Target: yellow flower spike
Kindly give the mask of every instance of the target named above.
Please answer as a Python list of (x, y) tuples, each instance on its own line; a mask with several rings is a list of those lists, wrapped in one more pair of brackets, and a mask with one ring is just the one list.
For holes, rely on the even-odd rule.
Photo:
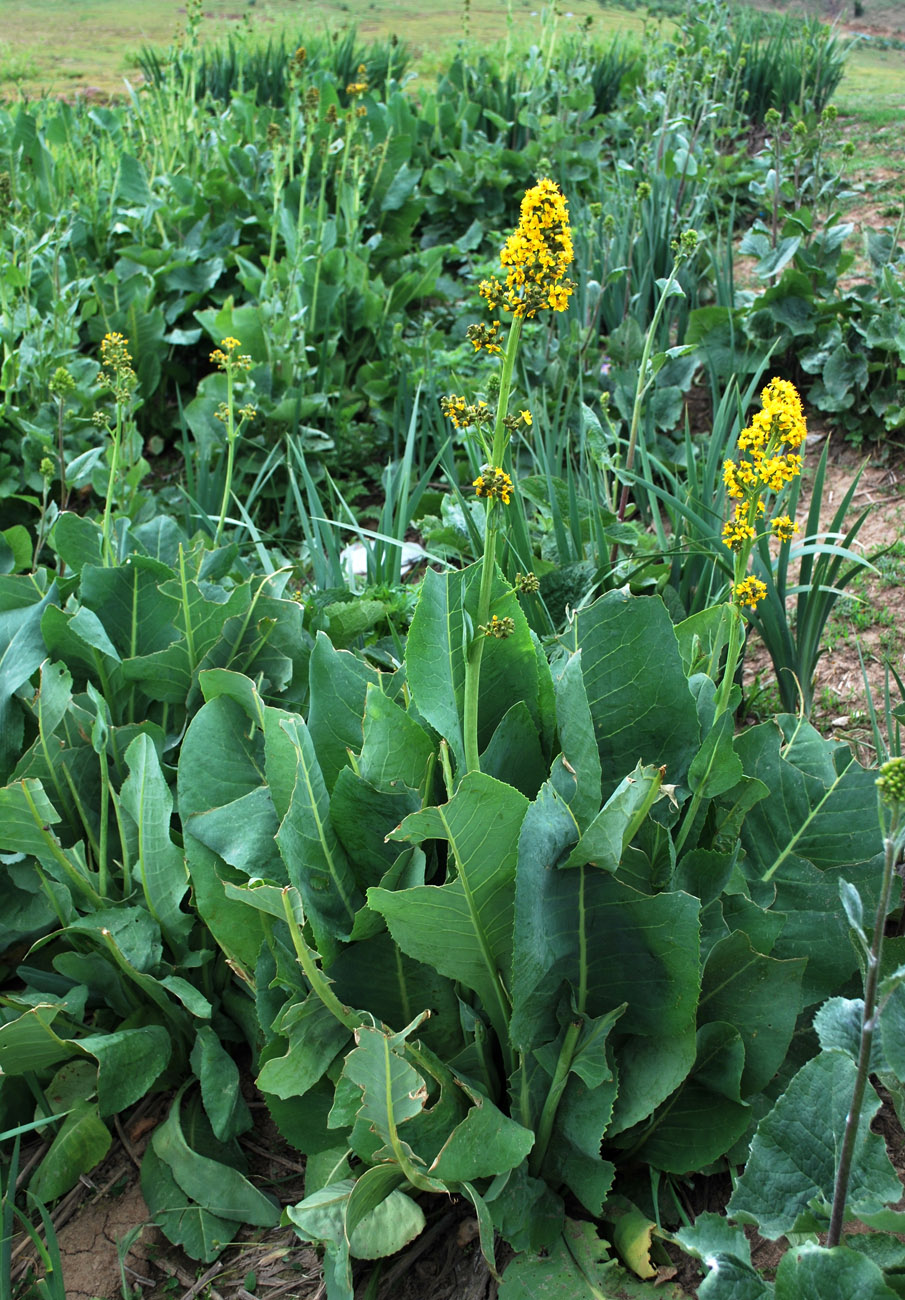
[(519, 225), (504, 245), (500, 259), (507, 272), (505, 292), (496, 280), (482, 282), (480, 291), (493, 310), (501, 298), (514, 316), (534, 317), (539, 309), (566, 310), (573, 286), (565, 275), (574, 255), (566, 200), (556, 184), (548, 178), (543, 178), (527, 191), (522, 201)]
[(734, 598), (738, 604), (748, 606), (752, 609), (756, 608), (757, 604), (767, 596), (767, 586), (757, 577), (750, 575), (741, 582), (735, 585), (733, 589)]

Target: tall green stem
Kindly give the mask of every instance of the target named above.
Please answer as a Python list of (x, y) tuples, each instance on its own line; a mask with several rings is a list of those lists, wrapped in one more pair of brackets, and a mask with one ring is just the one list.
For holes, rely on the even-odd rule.
[[(481, 665), (485, 636), (477, 629), (489, 623), (496, 556), (497, 518), (502, 505), (494, 499), (488, 499), (486, 506), (484, 548), (477, 614), (471, 642), (466, 656), (463, 713), (463, 724), (466, 771), (480, 770), (478, 741), (478, 713)], [(517, 315), (512, 323), (503, 360), (490, 459), (493, 466), (501, 468), (509, 437), (505, 422), (523, 319)]]
[(894, 804), (890, 828), (884, 840), (885, 854), (882, 888), (876, 914), (871, 946), (868, 953), (859, 1055), (852, 1101), (849, 1108), (835, 1182), (829, 1229), (826, 1244), (828, 1248), (839, 1244), (852, 1161), (869, 1071), (871, 1052), (877, 1017), (876, 1004), (885, 924), (888, 911), (895, 865), (901, 846), (899, 831), (899, 806)]
[(226, 370), (227, 378), (227, 461), (224, 488), (214, 542), (215, 547), (219, 545), (225, 521), (231, 489), (234, 465), (236, 435), (233, 386), (234, 380), (231, 364)]
[(111, 509), (114, 488), (118, 471), (119, 454), (122, 435), (122, 414), (118, 405), (116, 427), (112, 434), (112, 441), (110, 465), (102, 525), (104, 567), (110, 567), (115, 563), (110, 537)]
[[(625, 470), (629, 473), (633, 467), (642, 410), (644, 399), (652, 384), (654, 376), (647, 374), (654, 338), (668, 298), (676, 278), (680, 262), (679, 256), (677, 256), (659, 299), (646, 335), (640, 364), (631, 420), (629, 443), (626, 455)], [(622, 488), (617, 514), (621, 523), (624, 519), (628, 501), (629, 483), (625, 482)], [(614, 544), (611, 554), (611, 563), (615, 563), (619, 544)]]

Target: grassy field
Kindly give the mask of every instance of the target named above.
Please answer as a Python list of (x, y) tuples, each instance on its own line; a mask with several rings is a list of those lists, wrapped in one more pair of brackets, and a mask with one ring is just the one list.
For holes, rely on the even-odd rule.
[[(119, 0), (35, 0), (25, 5), (16, 0), (0, 0), (0, 93), (14, 95), (19, 85), (28, 96), (46, 92), (65, 95), (90, 87), (109, 93), (121, 91), (124, 77), (135, 77), (137, 54), (145, 44), (164, 47), (177, 38), (185, 23), (185, 9), (171, 0), (140, 0), (139, 4), (125, 5)], [(355, 24), (362, 37), (373, 38), (396, 34), (411, 45), (422, 72), (434, 71), (447, 51), (465, 35), (465, 5), (447, 0), (411, 0), (401, 4), (391, 0), (323, 0), (314, 9), (295, 0), (205, 0), (202, 37), (210, 41), (247, 26), (262, 40), (286, 30), (292, 35)], [(468, 22), (471, 36), (486, 44), (504, 39), (511, 20), (513, 36), (523, 45), (539, 37), (541, 0), (513, 0), (510, 7), (502, 0), (472, 0)], [(591, 16), (596, 34), (643, 30), (643, 13), (602, 6), (594, 0), (574, 0), (558, 22), (563, 32)], [(49, 41), (48, 33), (60, 34)]]

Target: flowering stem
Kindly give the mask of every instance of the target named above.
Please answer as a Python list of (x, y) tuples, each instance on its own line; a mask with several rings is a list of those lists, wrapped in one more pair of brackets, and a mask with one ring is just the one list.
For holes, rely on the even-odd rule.
[(876, 1026), (876, 1005), (885, 923), (889, 905), (894, 869), (900, 847), (899, 824), (899, 804), (893, 805), (890, 828), (884, 838), (885, 856), (881, 894), (877, 909), (871, 946), (868, 953), (859, 1055), (851, 1105), (848, 1112), (835, 1182), (829, 1229), (826, 1244), (828, 1248), (838, 1245), (840, 1241), (849, 1177), (868, 1075), (874, 1033)]
[[(497, 513), (502, 507), (495, 499), (488, 499), (486, 505), (484, 550), (476, 620), (471, 641), (466, 655), (463, 712), (463, 724), (466, 771), (480, 770), (478, 742), (478, 712), (481, 666), (485, 636), (478, 628), (489, 624), (493, 582), (495, 572), (497, 528), (496, 523)], [(501, 467), (509, 437), (505, 424), (515, 362), (522, 326), (522, 318), (516, 315), (510, 329), (502, 365), (490, 463), (495, 467)]]
[(102, 530), (104, 565), (108, 567), (115, 563), (110, 538), (110, 529), (112, 498), (118, 469), (119, 453), (122, 434), (122, 413), (117, 404), (117, 416), (115, 429), (112, 433), (112, 439), (110, 466), (103, 518)]
[[(648, 377), (647, 373), (654, 337), (668, 297), (676, 277), (680, 262), (678, 256), (674, 261), (670, 274), (658, 301), (646, 335), (640, 364), (631, 420), (629, 443), (626, 455), (625, 469), (629, 473), (633, 467), (643, 401), (653, 381), (653, 375)], [(626, 481), (622, 487), (617, 514), (619, 523), (623, 521), (626, 513), (630, 485)], [(619, 544), (614, 544), (610, 559), (613, 565), (616, 561)]]
[(214, 540), (215, 547), (219, 544), (223, 529), (230, 495), (234, 466), (236, 436), (233, 385), (233, 370), (232, 365), (227, 365), (226, 369), (227, 379), (227, 461), (224, 488), (219, 517)]

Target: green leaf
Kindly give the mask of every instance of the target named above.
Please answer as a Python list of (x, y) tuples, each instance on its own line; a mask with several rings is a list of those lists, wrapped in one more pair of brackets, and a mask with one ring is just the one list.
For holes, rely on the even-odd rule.
[(90, 1172), (105, 1157), (112, 1143), (110, 1132), (99, 1117), (97, 1104), (86, 1101), (77, 1101), (54, 1138), (39, 1167), (29, 1183), (29, 1189), (36, 1198), (45, 1203), (54, 1200), (75, 1186), (81, 1174)]
[(608, 873), (587, 866), (563, 870), (555, 865), (574, 835), (574, 822), (567, 807), (548, 783), (525, 815), (519, 846), (515, 918), (512, 1037), (522, 1051), (555, 1035), (558, 1027), (550, 1020), (562, 982), (584, 992), (585, 1005), (578, 1009), (592, 1018), (627, 1007), (619, 1028), (623, 1040), (616, 1057), (620, 1084), (611, 1133), (628, 1128), (650, 1114), (682, 1081), (693, 1063), (695, 1052), (695, 1017), (699, 986), (699, 901), (683, 893), (642, 894)]
[(0, 531), (0, 572), (11, 573), (27, 569), (31, 566), (33, 550), (31, 537), (26, 527), (17, 524)]
[(372, 1131), (383, 1145), (376, 1157), (380, 1159), (397, 1159), (406, 1177), (417, 1186), (440, 1190), (444, 1184), (415, 1173), (412, 1153), (403, 1140), (397, 1136), (397, 1129), (421, 1113), (427, 1102), (427, 1089), (423, 1078), (404, 1057), (404, 1040), (415, 1024), (398, 1034), (387, 1033), (363, 1024), (356, 1033), (357, 1047), (346, 1057), (342, 1077), (361, 1089), (361, 1103), (357, 1113), (358, 1119)]
[[(814, 1015), (813, 1027), (817, 1034), (823, 1051), (844, 1051), (854, 1062), (858, 1060), (860, 1053), (864, 1007), (863, 999), (849, 999), (838, 997), (827, 1000)], [(889, 1001), (883, 1006), (880, 1018), (880, 1034), (874, 1036), (871, 1046), (870, 1073), (875, 1074), (889, 1070), (884, 1051), (889, 1028)]]
[(422, 790), (429, 762), (436, 752), (434, 742), (424, 729), (409, 713), (387, 697), (379, 687), (370, 682), (367, 688), (363, 728), (364, 739), (359, 760), (359, 775), (376, 789), (387, 791), (400, 784), (412, 790)]
[(430, 1168), (431, 1174), (447, 1183), (468, 1181), (495, 1176), (519, 1166), (533, 1147), (535, 1139), (533, 1132), (505, 1115), (488, 1100), (479, 1096), (462, 1121), (454, 1129)]
[(279, 1056), (272, 1056), (262, 1067), (256, 1082), (262, 1090), (283, 1099), (303, 1096), (320, 1079), (336, 1057), (349, 1043), (349, 1031), (333, 1015), (313, 992), (304, 1001), (290, 1004), (276, 1021), (275, 1029), (288, 1042), (285, 1053)]
[(778, 958), (808, 958), (802, 987), (805, 1006), (837, 993), (858, 964), (855, 950), (850, 943), (848, 921), (839, 905), (839, 881), (841, 876), (859, 890), (868, 915), (876, 907), (882, 872), (882, 847), (876, 809), (875, 775), (854, 762), (847, 747), (823, 740), (807, 722), (783, 715), (773, 722), (746, 730), (736, 738), (736, 748), (746, 772), (761, 781), (771, 793), (749, 809), (740, 830), (746, 856), (743, 866), (754, 902), (786, 914), (786, 922), (771, 954)]
[(363, 721), (368, 690), (379, 683), (379, 673), (348, 651), (334, 649), (324, 632), (318, 632), (309, 663), (310, 707), (308, 725), (316, 756), (328, 792), (332, 790), (340, 770), (348, 765), (348, 748), (358, 755), (363, 743)]
[[(834, 1051), (818, 1054), (797, 1073), (770, 1113), (758, 1124), (749, 1159), (728, 1206), (729, 1213), (740, 1221), (757, 1223), (761, 1235), (773, 1240), (791, 1231), (823, 1229), (828, 1221), (836, 1170), (836, 1159), (842, 1143), (846, 1120), (851, 1104), (856, 1073), (855, 1064), (843, 1053)], [(888, 1158), (882, 1138), (870, 1132), (870, 1122), (881, 1106), (878, 1096), (868, 1087), (858, 1127), (847, 1200), (848, 1209), (854, 1214), (875, 1212), (899, 1199), (901, 1187)]]
[(148, 1024), (140, 1028), (118, 1030), (112, 1033), (91, 1035), (72, 1041), (74, 1047), (95, 1057), (98, 1063), (97, 1094), (99, 1114), (103, 1116), (119, 1114), (143, 1098), (168, 1065), (172, 1052), (172, 1037), (162, 1025)]
[(182, 1246), (190, 1257), (208, 1263), (216, 1259), (235, 1234), (235, 1223), (212, 1214), (201, 1206), (189, 1202), (186, 1194), (176, 1181), (169, 1167), (155, 1152), (153, 1143), (149, 1143), (143, 1156), (141, 1170), (141, 1184), (142, 1194), (154, 1221), (174, 1245)]
[(57, 599), (57, 590), (55, 582), (42, 598), (20, 607), (0, 610), (0, 779), (5, 779), (19, 755), (22, 732), (21, 718), (14, 703), (14, 695), (28, 680), (47, 655), (41, 628), (43, 614)]
[(806, 1244), (800, 1247), (789, 1249), (782, 1258), (776, 1273), (775, 1300), (838, 1300), (842, 1297), (856, 1297), (860, 1300), (891, 1300), (899, 1294), (885, 1285), (883, 1272), (877, 1265), (862, 1254), (845, 1246), (840, 1246), (830, 1249), (813, 1244)]
[(64, 511), (57, 517), (51, 535), (51, 542), (61, 561), (75, 574), (79, 574), (86, 564), (100, 565), (102, 561), (103, 547), (103, 536), (101, 528), (93, 520), (70, 511)]
[(698, 1018), (700, 1025), (715, 1021), (731, 1024), (741, 1035), (745, 1051), (745, 1067), (741, 1082), (742, 1096), (750, 1096), (763, 1090), (784, 1061), (802, 1006), (801, 985), (806, 964), (804, 959), (780, 961), (755, 952), (746, 934), (738, 930), (716, 944), (710, 951), (704, 968)]
[(155, 1154), (168, 1165), (173, 1177), (188, 1197), (204, 1209), (220, 1218), (265, 1227), (274, 1227), (279, 1221), (279, 1209), (235, 1169), (197, 1153), (187, 1145), (180, 1122), (180, 1094), (176, 1095), (166, 1120), (155, 1129), (151, 1141)]
[[(450, 802), (408, 816), (390, 838), (418, 843), (432, 839), (447, 840), (456, 866), (456, 878), (442, 886), (423, 886), (392, 892), (379, 888), (368, 890), (368, 905), (384, 916), (395, 940), (406, 953), (450, 978), (459, 980), (480, 996), (502, 1042), (508, 1042), (508, 1005), (503, 989), (510, 986), (515, 869), (519, 829), (529, 802), (517, 790), (481, 773), (466, 773)], [(443, 934), (442, 946), (436, 941)]]
[(122, 785), (120, 799), (123, 809), (133, 818), (138, 834), (138, 860), (133, 868), (139, 876), (148, 908), (176, 954), (183, 956), (194, 919), (180, 909), (180, 902), (188, 890), (188, 876), (183, 855), (170, 838), (170, 824), (174, 800), (164, 778), (155, 746), (147, 734), (141, 734), (127, 747), (125, 759), (130, 775)]
[(203, 1025), (198, 1028), (195, 1045), (191, 1054), (192, 1068), (199, 1080), (204, 1107), (216, 1137), (223, 1142), (238, 1135), (252, 1126), (252, 1119), (241, 1093), (238, 1067), (223, 1047), (217, 1035), (210, 1026)]
[(660, 597), (632, 597), (613, 590), (575, 616), (574, 646), (582, 651), (582, 669), (603, 771), (604, 794), (608, 794), (639, 763), (666, 767), (665, 780), (671, 784), (682, 784), (700, 744), (696, 705), (689, 690), (672, 623)]
[(677, 1286), (652, 1284), (632, 1277), (610, 1257), (606, 1244), (599, 1239), (593, 1224), (567, 1219), (562, 1234), (551, 1249), (540, 1256), (525, 1254), (517, 1256), (506, 1269), (498, 1294), (500, 1300), (610, 1300), (683, 1300), (685, 1293)]
[(564, 865), (565, 869), (591, 864), (600, 870), (616, 872), (629, 845), (652, 799), (660, 790), (662, 775), (659, 768), (642, 766), (639, 762), (634, 771), (620, 783), (607, 800), (604, 806), (588, 826)]
[(559, 739), (563, 756), (576, 777), (577, 791), (569, 802), (570, 809), (579, 828), (584, 832), (601, 806), (601, 763), (583, 676), (581, 652), (576, 652), (568, 656), (553, 674)]
[(30, 1071), (41, 1071), (72, 1056), (74, 1051), (70, 1043), (58, 1036), (50, 1027), (62, 1008), (52, 1005), (39, 1005), (0, 1026), (0, 1071), (7, 1075), (20, 1075)]
[[(401, 1250), (420, 1234), (426, 1223), (424, 1212), (419, 1205), (401, 1190), (395, 1189), (370, 1210), (352, 1227), (347, 1223), (350, 1253), (354, 1258), (375, 1259), (389, 1256)], [(349, 1199), (347, 1214), (350, 1218), (354, 1208), (354, 1199), (362, 1184), (369, 1178), (386, 1177), (385, 1171), (378, 1166), (369, 1170), (358, 1179)]]
[(506, 781), (530, 799), (534, 797), (547, 776), (547, 767), (542, 750), (537, 724), (524, 701), (518, 701), (507, 712), (500, 721), (480, 759), (481, 770), (501, 781)]
[(327, 961), (339, 951), (340, 942), (350, 937), (356, 913), (364, 901), (345, 853), (334, 831), (329, 812), (329, 796), (316, 756), (311, 736), (302, 719), (283, 720), (281, 726), (296, 751), (296, 779), (288, 812), (281, 823), (276, 839), (291, 883), (298, 889), (321, 956)]
[(688, 783), (691, 790), (705, 798), (713, 798), (726, 793), (737, 785), (744, 775), (742, 765), (733, 747), (734, 725), (734, 716), (728, 709), (717, 720), (707, 733), (700, 749), (692, 761), (688, 775)]
[(399, 856), (398, 846), (385, 838), (401, 823), (405, 816), (418, 810), (423, 802), (419, 795), (399, 782), (390, 790), (378, 790), (347, 767), (338, 774), (329, 806), (330, 820), (344, 848), (360, 890), (378, 884)]
[[(406, 670), (413, 701), (420, 715), (447, 740), (460, 772), (465, 764), (462, 722), (466, 655), (473, 636), (478, 635), (476, 624), (481, 565), (475, 563), (464, 570), (441, 573), (428, 568), (407, 640)], [(501, 618), (512, 617), (516, 631), (505, 639), (487, 638), (483, 653), (480, 686), (478, 740), (481, 751), (486, 748), (505, 712), (520, 700), (525, 703), (535, 722), (539, 723), (539, 681), (535, 647), (524, 615), (512, 590), (497, 575), (492, 589), (492, 612)]]

